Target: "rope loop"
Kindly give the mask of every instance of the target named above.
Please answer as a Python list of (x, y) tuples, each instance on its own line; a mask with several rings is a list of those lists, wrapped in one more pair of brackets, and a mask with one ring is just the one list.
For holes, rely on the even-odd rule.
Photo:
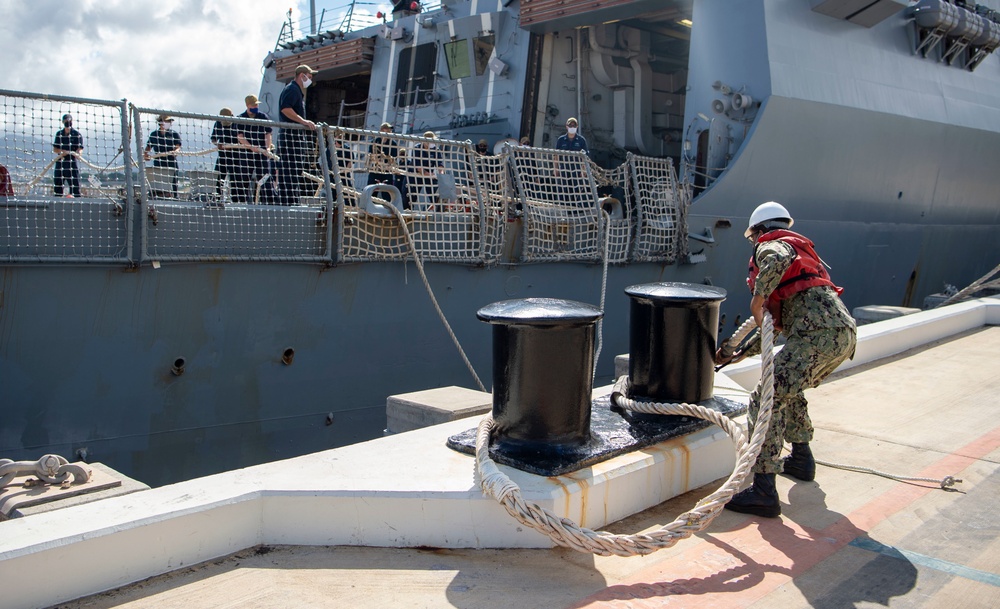
[(695, 417), (717, 424), (729, 435), (737, 449), (737, 461), (732, 473), (719, 489), (701, 500), (690, 510), (681, 514), (672, 522), (651, 533), (620, 535), (581, 527), (570, 519), (560, 517), (540, 506), (523, 498), (519, 487), (489, 458), (489, 443), (495, 424), (490, 413), (479, 422), (476, 435), (476, 472), (483, 494), (492, 496), (519, 522), (548, 536), (558, 545), (587, 553), (624, 556), (647, 555), (659, 549), (671, 547), (679, 541), (707, 528), (744, 482), (759, 454), (770, 423), (774, 392), (773, 357), (773, 319), (766, 311), (761, 332), (762, 346), (762, 388), (761, 403), (756, 424), (749, 441), (740, 425), (716, 411), (695, 404), (638, 402), (628, 398), (628, 378), (624, 376), (617, 381), (612, 392), (612, 404), (620, 408), (652, 414), (676, 414)]

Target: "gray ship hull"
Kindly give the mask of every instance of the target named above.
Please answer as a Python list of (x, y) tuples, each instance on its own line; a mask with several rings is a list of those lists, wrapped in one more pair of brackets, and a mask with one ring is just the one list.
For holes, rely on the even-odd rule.
[[(0, 318), (3, 376), (0, 400), (5, 404), (0, 444), (7, 459), (34, 459), (46, 452), (100, 461), (153, 485), (307, 453), (381, 436), (385, 427), (385, 400), (388, 394), (452, 385), (477, 388), (437, 316), (413, 263), (349, 264), (326, 270), (310, 265), (232, 263), (177, 265), (131, 271), (103, 268), (7, 268), (4, 272), (4, 304)], [(477, 309), (492, 302), (519, 297), (558, 297), (596, 304), (600, 301), (602, 266), (595, 264), (542, 264), (486, 270), (431, 263), (425, 269), (439, 303), (483, 382), (491, 386), (491, 328), (474, 317)], [(627, 285), (663, 279), (663, 267), (647, 263), (614, 270), (609, 277), (604, 342), (599, 368), (601, 380), (611, 380), (614, 356), (627, 351)], [(184, 358), (184, 371), (178, 377), (172, 370), (178, 358)], [(281, 357), (291, 347), (295, 356), (287, 366)]]
[[(399, 147), (415, 151), (426, 128), (444, 139), (455, 168), (485, 161), (470, 151), (480, 137), (497, 151), (526, 136), (537, 156), (528, 158), (517, 184), (502, 184), (507, 168), (473, 183), (502, 199), (501, 213), (523, 213), (524, 229), (489, 232), (489, 213), (424, 230), (453, 229), (451, 241), (425, 242), (423, 253), (459, 261), (427, 263), (430, 286), (483, 382), (490, 386), (491, 332), (474, 314), (482, 306), (509, 298), (552, 297), (599, 304), (603, 270), (594, 233), (580, 262), (562, 239), (581, 226), (572, 212), (532, 229), (532, 210), (593, 204), (599, 187), (592, 175), (572, 201), (558, 200), (567, 185), (531, 191), (568, 158), (553, 160), (552, 149), (567, 117), (578, 116), (597, 164), (610, 168), (636, 155), (673, 159), (682, 172), (679, 186), (661, 170), (648, 171), (624, 199), (632, 240), (619, 243), (623, 257), (610, 266), (598, 382), (611, 380), (614, 356), (628, 351), (628, 285), (664, 280), (714, 284), (728, 290), (719, 334), (728, 335), (747, 316), (746, 266), (751, 249), (741, 235), (753, 208), (774, 199), (791, 209), (797, 230), (814, 240), (849, 308), (871, 304), (915, 306), (948, 284), (962, 288), (1000, 263), (1000, 61), (994, 53), (972, 68), (939, 60), (963, 41), (945, 37), (935, 52), (915, 51), (926, 34), (900, 6), (877, 21), (818, 12), (834, 4), (785, 0), (618, 1), (603, 7), (532, 0), (508, 6), (498, 2), (451, 2), (354, 31), (315, 32), (309, 38), (290, 37), (265, 59), (260, 105), (274, 119), (281, 90), (306, 57), (320, 70), (307, 98), (310, 118), (346, 128), (330, 139), (343, 187), (330, 191), (331, 214), (317, 194), (307, 208), (235, 207), (228, 226), (197, 206), (160, 207), (159, 225), (146, 189), (133, 215), (75, 216), (71, 205), (53, 206), (70, 224), (74, 242), (104, 229), (103, 248), (36, 261), (33, 248), (58, 249), (47, 225), (36, 236), (24, 231), (35, 208), (6, 206), (9, 227), (0, 306), (0, 457), (34, 459), (46, 451), (105, 463), (152, 486), (381, 436), (387, 395), (447, 385), (477, 387), (440, 321), (399, 236), (344, 227), (345, 210), (360, 222), (358, 194), (370, 172), (392, 171), (433, 190), (404, 154), (376, 170), (371, 160), (378, 125), (389, 119)], [(206, 139), (213, 117), (180, 114), (185, 140)], [(672, 182), (655, 222), (645, 224), (640, 204), (657, 204), (656, 181)], [(654, 238), (636, 246), (652, 225), (679, 242), (668, 246)], [(7, 165), (31, 145), (28, 137), (0, 154)], [(128, 123), (104, 102), (91, 115)], [(99, 165), (112, 164), (119, 143), (111, 137)], [(155, 109), (137, 109), (132, 120), (150, 125)], [(528, 249), (542, 233), (551, 238), (539, 254)], [(363, 249), (383, 238), (391, 245), (380, 251)], [(49, 118), (43, 130), (41, 149), (49, 148)], [(545, 161), (547, 171), (530, 173), (531, 164)], [(188, 175), (205, 168), (185, 159)], [(44, 163), (24, 166), (29, 178)]]
[[(747, 305), (749, 295), (743, 284), (750, 249), (742, 237), (750, 212), (763, 200), (781, 201), (795, 213), (795, 229), (814, 240), (850, 308), (871, 304), (921, 307), (926, 296), (944, 290), (946, 283), (962, 288), (988, 272), (1000, 261), (1000, 197), (996, 182), (1000, 156), (1000, 133), (808, 101), (771, 97), (746, 144), (720, 179), (693, 203), (688, 220), (692, 232), (713, 228), (717, 243), (705, 247), (709, 259), (704, 276), (732, 292), (723, 310)], [(730, 221), (731, 229), (716, 229), (719, 220)]]

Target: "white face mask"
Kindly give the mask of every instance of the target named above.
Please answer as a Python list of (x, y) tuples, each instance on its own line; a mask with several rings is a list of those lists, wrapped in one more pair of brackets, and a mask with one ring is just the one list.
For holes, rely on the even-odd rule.
[(308, 88), (312, 83), (312, 79), (307, 77), (303, 82), (303, 86), (304, 88)]
[(575, 135), (577, 132), (577, 127), (568, 127), (567, 130), (568, 134), (571, 135)]

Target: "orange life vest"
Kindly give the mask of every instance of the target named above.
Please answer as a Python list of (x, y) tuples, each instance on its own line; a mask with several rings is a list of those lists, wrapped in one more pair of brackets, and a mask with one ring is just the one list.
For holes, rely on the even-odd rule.
[[(767, 232), (758, 239), (757, 245), (767, 241), (778, 240), (791, 246), (797, 255), (783, 275), (779, 284), (767, 299), (766, 306), (773, 318), (775, 325), (781, 326), (781, 302), (797, 293), (812, 287), (827, 286), (834, 288), (839, 296), (843, 289), (834, 285), (819, 256), (815, 251), (813, 242), (800, 234), (784, 229), (778, 229)], [(747, 283), (753, 295), (757, 277), (760, 271), (756, 261), (756, 244), (754, 254), (750, 256)]]

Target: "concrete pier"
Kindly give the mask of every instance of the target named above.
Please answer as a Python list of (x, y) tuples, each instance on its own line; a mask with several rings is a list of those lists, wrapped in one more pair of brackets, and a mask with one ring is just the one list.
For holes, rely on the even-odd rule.
[[(856, 359), (807, 395), (816, 432), (813, 449), (818, 459), (937, 479), (952, 475), (964, 481), (953, 490), (941, 490), (935, 483), (900, 481), (820, 466), (814, 483), (778, 477), (783, 516), (766, 520), (724, 511), (707, 531), (647, 557), (598, 557), (547, 547), (546, 538), (522, 528), (495, 503), (482, 497), (473, 478), (471, 459), (443, 447), (443, 437), (470, 424), (461, 420), (345, 448), (0, 523), (0, 583), (5, 607), (110, 608), (324, 606), (428, 606), (493, 607), (501, 597), (512, 606), (595, 607), (849, 607), (853, 606), (990, 607), (1000, 606), (1000, 527), (994, 515), (1000, 485), (1000, 424), (997, 420), (1000, 300), (985, 299), (863, 326)], [(703, 457), (690, 457), (695, 468), (675, 469), (688, 445), (643, 451), (612, 465), (591, 468), (585, 477), (543, 479), (509, 471), (526, 495), (580, 523), (622, 534), (648, 530), (672, 520), (717, 486), (718, 480), (689, 483), (694, 490), (625, 517), (617, 503), (619, 494), (650, 501), (650, 487), (668, 494), (683, 486), (682, 472), (700, 470)], [(160, 577), (107, 594), (71, 600), (163, 573)], [(386, 456), (386, 466), (370, 463), (372, 448)], [(434, 477), (440, 488), (428, 496), (427, 483)], [(40, 585), (54, 573), (59, 573), (58, 585)], [(704, 436), (691, 443), (723, 446)], [(743, 389), (728, 383), (724, 391), (742, 395)]]

